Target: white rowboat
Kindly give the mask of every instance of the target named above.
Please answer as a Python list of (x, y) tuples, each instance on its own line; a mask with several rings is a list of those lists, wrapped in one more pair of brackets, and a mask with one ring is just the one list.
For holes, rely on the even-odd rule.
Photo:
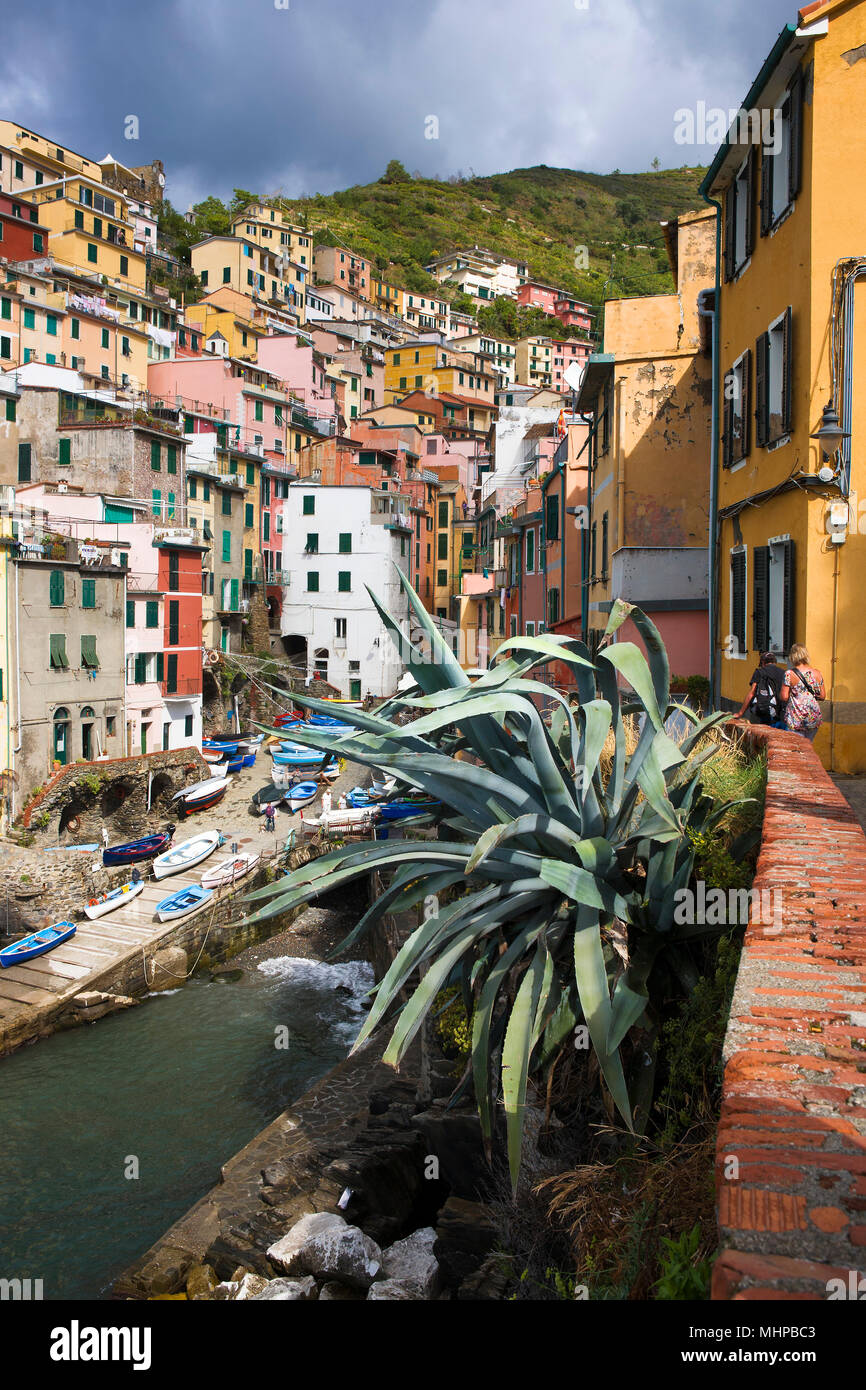
[(220, 861), (212, 866), (202, 875), (201, 884), (203, 888), (212, 889), (234, 882), (244, 876), (252, 870), (260, 860), (260, 853), (244, 852), (232, 858)]
[(109, 913), (134, 899), (144, 889), (144, 880), (135, 883), (130, 882), (117, 887), (99, 898), (92, 900), (85, 905), (84, 910), (88, 918), (95, 920)]
[(210, 855), (222, 841), (222, 835), (217, 831), (202, 833), (176, 844), (153, 860), (154, 875), (158, 879), (180, 872), (199, 863)]

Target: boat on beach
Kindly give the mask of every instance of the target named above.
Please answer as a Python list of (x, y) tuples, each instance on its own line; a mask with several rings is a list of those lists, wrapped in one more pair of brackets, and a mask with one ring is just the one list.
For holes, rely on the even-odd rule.
[(92, 920), (96, 920), (131, 901), (143, 891), (144, 881), (140, 879), (137, 883), (131, 881), (117, 887), (98, 897), (90, 899), (84, 908), (85, 915)]
[(254, 793), (251, 798), (251, 805), (255, 814), (262, 815), (264, 808), (269, 802), (278, 805), (286, 800), (290, 788), (286, 786), (280, 786), (274, 782), (267, 784)]
[(374, 824), (378, 819), (380, 807), (372, 806), (353, 808), (339, 808), (321, 812), (320, 817), (306, 816), (301, 810), (301, 818), (305, 826), (319, 827), (329, 830), (351, 829), (355, 830)]
[(203, 888), (213, 890), (219, 887), (232, 883), (243, 877), (253, 869), (260, 860), (260, 853), (244, 852), (232, 858), (219, 861), (212, 866), (202, 875), (201, 884)]
[(210, 831), (201, 833), (186, 840), (175, 843), (169, 850), (158, 856), (153, 862), (154, 877), (160, 879), (194, 866), (209, 856), (224, 841), (220, 831)]
[(77, 929), (74, 923), (67, 921), (62, 921), (31, 934), (25, 937), (0, 951), (0, 967), (11, 967), (46, 953), (73, 936)]
[(187, 815), (199, 810), (209, 809), (217, 804), (225, 794), (229, 781), (225, 774), (190, 785), (172, 798), (179, 815)]
[(299, 810), (304, 806), (309, 804), (319, 795), (319, 786), (317, 781), (301, 781), (290, 787), (285, 794), (285, 800), (289, 808), (293, 813)]
[(153, 858), (169, 847), (174, 831), (174, 825), (163, 832), (159, 832), (128, 842), (105, 848), (102, 854), (103, 865), (107, 867), (139, 863)]
[(213, 890), (204, 888), (200, 885), (191, 885), (177, 891), (157, 904), (156, 915), (160, 921), (168, 921), (185, 915), (202, 905), (213, 896)]

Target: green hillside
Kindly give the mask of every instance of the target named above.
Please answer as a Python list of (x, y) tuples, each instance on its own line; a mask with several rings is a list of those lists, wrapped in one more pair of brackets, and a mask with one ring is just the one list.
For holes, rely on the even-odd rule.
[[(319, 194), (292, 199), (262, 195), (264, 201), (280, 205), (295, 223), (311, 229), (319, 244), (339, 241), (371, 259), (380, 275), (403, 288), (423, 292), (435, 286), (423, 267), (439, 254), (476, 245), (529, 263), (531, 275), (564, 288), (598, 306), (604, 298), (670, 292), (672, 285), (659, 222), (703, 205), (697, 190), (704, 170), (696, 168), (629, 174), (600, 175), (541, 166), (490, 176), (438, 180), (410, 174), (395, 160), (380, 180), (327, 195)], [(187, 222), (166, 204), (161, 220), (161, 235), (188, 262), (188, 245), (203, 235), (228, 229), (230, 215), (259, 194), (237, 189), (229, 206), (212, 197), (194, 207), (194, 222)], [(454, 290), (446, 289), (443, 297), (454, 298)]]

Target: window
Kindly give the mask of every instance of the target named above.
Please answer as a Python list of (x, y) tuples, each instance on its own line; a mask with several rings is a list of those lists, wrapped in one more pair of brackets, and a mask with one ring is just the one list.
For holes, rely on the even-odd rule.
[(254, 505), (250, 503), (246, 503), (244, 509), (244, 524), (246, 528), (252, 528), (254, 524)]
[(120, 278), (128, 278), (128, 257), (124, 255), (120, 255), (120, 267), (119, 272)]
[(161, 447), (159, 442), (154, 440), (150, 446), (150, 465), (152, 471), (160, 471), (161, 465)]
[(95, 670), (99, 669), (99, 662), (96, 647), (96, 639), (95, 635), (82, 635), (80, 639), (81, 661), (80, 663), (82, 668)]
[(5, 418), (7, 422), (15, 422), (17, 415), (16, 401), (11, 398), (7, 398), (5, 405)]
[(341, 572), (338, 573), (338, 592), (351, 592), (351, 572)]
[(254, 418), (257, 423), (263, 420), (263, 402), (257, 399), (254, 403)]
[(64, 606), (65, 598), (65, 577), (63, 571), (54, 570), (50, 572), (49, 583), (49, 602), (51, 607), (60, 607)]
[[(167, 656), (166, 667), (166, 693), (177, 693), (178, 659), (177, 654), (171, 654)], [(165, 727), (166, 737), (164, 741), (164, 747), (168, 747), (168, 741), (167, 736), (170, 729), (170, 725), (166, 723)]]
[(743, 659), (747, 656), (746, 645), (746, 552), (743, 546), (732, 549), (730, 556), (730, 628), (726, 646), (730, 657)]
[(80, 320), (73, 318), (70, 320), (71, 326), (71, 337), (76, 340), (80, 339)]
[(302, 514), (305, 515), (315, 515), (315, 495), (303, 495)]
[(193, 715), (185, 715), (184, 726), (184, 735), (187, 739), (193, 737)]
[(725, 377), (724, 394), (723, 466), (729, 468), (741, 463), (748, 457), (751, 445), (751, 418), (750, 401), (752, 352), (748, 349), (734, 364)]
[(126, 604), (126, 628), (135, 628), (135, 601), (127, 599)]
[(438, 535), (437, 542), (437, 559), (442, 560), (447, 560), (448, 556), (448, 536), (447, 532), (443, 532)]
[(89, 263), (97, 263), (98, 256), (97, 247), (95, 244), (89, 243), (87, 249), (87, 258)]
[(792, 341), (792, 310), (790, 306), (756, 343), (756, 441), (759, 447), (768, 447), (786, 438), (792, 430), (793, 370)]
[(555, 496), (548, 496), (546, 503), (546, 539), (550, 541), (558, 539), (558, 522), (559, 518), (558, 505), (558, 498)]
[(23, 309), (23, 327), (26, 329), (35, 329), (35, 310), (28, 308)]
[(42, 254), (44, 249), (44, 238), (42, 233), (33, 233), (33, 249), (35, 253)]
[(725, 279), (730, 282), (748, 260), (753, 251), (753, 195), (755, 171), (755, 150), (752, 149), (734, 179), (726, 194), (725, 205)]
[(159, 605), (157, 600), (148, 600), (146, 603), (146, 628), (156, 629), (159, 625)]
[(0, 358), (11, 358), (11, 338), (7, 336), (2, 336), (0, 339)]
[(152, 492), (152, 513), (155, 518), (160, 518), (162, 513), (161, 498), (161, 491), (155, 488)]
[(50, 668), (64, 670), (70, 668), (66, 652), (66, 643), (65, 634), (51, 634), (49, 639), (50, 643)]
[[(803, 82), (802, 72), (798, 70), (790, 87), (779, 107), (779, 119), (773, 122), (772, 142), (766, 140), (762, 154), (761, 175), (761, 236), (769, 234), (798, 196), (802, 182), (802, 150)], [(771, 143), (777, 153), (768, 152), (766, 146)]]
[(167, 470), (169, 474), (177, 474), (177, 448), (173, 445), (166, 446)]
[(314, 571), (307, 571), (307, 582), (306, 586), (307, 592), (319, 592), (319, 573)]
[(207, 287), (208, 283), (208, 272), (205, 268), (200, 273), (200, 280), (203, 287)]
[(228, 267), (223, 267), (222, 278), (224, 284), (230, 283), (231, 273), (230, 267), (226, 266)]
[(609, 515), (606, 511), (602, 518), (601, 577), (606, 580), (608, 572), (608, 537)]
[(96, 583), (95, 579), (84, 578), (81, 583), (81, 607), (85, 609), (95, 609), (96, 605)]
[[(255, 464), (247, 464), (245, 472), (246, 486), (254, 486), (255, 482)], [(264, 483), (267, 480), (263, 480)]]
[(535, 622), (527, 622), (525, 626), (525, 636), (529, 637), (533, 637), (535, 634)]
[(340, 533), (339, 538), (339, 553), (344, 554), (348, 554), (352, 553), (352, 537), (351, 533)]
[(168, 604), (169, 610), (168, 645), (173, 646), (179, 645), (179, 601), (173, 600)]
[(438, 504), (438, 525), (440, 529), (448, 526), (448, 503), (443, 501)]
[(222, 496), (221, 514), (225, 516), (232, 516), (232, 497), (230, 493), (225, 491)]
[(335, 639), (345, 641), (347, 636), (347, 619), (339, 617), (335, 619)]
[(222, 559), (223, 563), (230, 563), (231, 559), (231, 533), (227, 530), (223, 530), (222, 535)]
[(68, 438), (60, 438), (58, 444), (58, 464), (67, 466), (71, 464), (71, 440)]
[(305, 549), (306, 553), (314, 554), (318, 553), (318, 546), (319, 538), (318, 533), (307, 533)]
[(525, 540), (525, 571), (528, 575), (535, 572), (535, 530), (531, 528), (527, 530)]
[(110, 345), (109, 333), (108, 329), (103, 328), (101, 331), (101, 345), (102, 349), (108, 349)]
[(57, 336), (57, 318), (49, 313), (46, 317), (46, 331), (49, 336)]
[(754, 548), (753, 605), (753, 644), (756, 651), (788, 652), (794, 640), (794, 567), (795, 553), (794, 542), (786, 537), (771, 542), (765, 546)]

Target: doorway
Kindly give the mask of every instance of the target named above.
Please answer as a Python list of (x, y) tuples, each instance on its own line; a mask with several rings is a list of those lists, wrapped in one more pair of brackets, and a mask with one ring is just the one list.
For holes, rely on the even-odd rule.
[(87, 706), (81, 710), (82, 727), (81, 731), (82, 741), (82, 756), (85, 761), (92, 761), (94, 757), (94, 725), (95, 713), (92, 707)]
[(151, 724), (142, 722), (141, 727), (141, 754), (146, 754), (148, 750), (147, 746), (148, 742), (148, 737)]
[(69, 711), (64, 707), (58, 707), (53, 716), (53, 759), (61, 766), (66, 766), (69, 760)]

